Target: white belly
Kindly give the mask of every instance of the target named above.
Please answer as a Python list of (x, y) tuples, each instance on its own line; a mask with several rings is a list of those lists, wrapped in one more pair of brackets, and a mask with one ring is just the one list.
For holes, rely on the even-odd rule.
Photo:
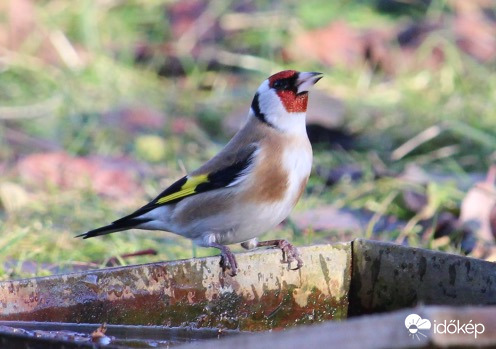
[(283, 155), (284, 158), (283, 163), (289, 174), (288, 186), (283, 199), (277, 202), (245, 205), (239, 205), (234, 215), (238, 223), (237, 228), (231, 232), (228, 232), (219, 236), (219, 243), (228, 244), (243, 242), (258, 236), (267, 231), (275, 227), (288, 217), (300, 194), (302, 183), (306, 183), (311, 171), (312, 159), (312, 152), (308, 143), (308, 147), (296, 147), (287, 149)]

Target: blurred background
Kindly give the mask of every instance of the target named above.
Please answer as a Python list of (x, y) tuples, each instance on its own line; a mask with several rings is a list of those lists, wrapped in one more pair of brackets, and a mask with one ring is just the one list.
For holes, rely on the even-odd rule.
[(495, 260), (493, 245), (496, 226), (495, 168), (490, 168), (496, 159), (496, 3), (492, 0), (382, 0), (338, 1), (316, 0), (275, 2), (266, 0), (80, 0), (5, 0), (0, 3), (0, 280), (112, 265), (138, 263), (217, 254), (217, 250), (195, 248), (189, 240), (167, 233), (136, 231), (120, 233), (83, 241), (72, 236), (112, 221), (142, 205), (180, 177), (217, 153), (242, 124), (257, 86), (269, 75), (283, 69), (324, 72), (325, 76), (310, 97), (308, 132), (316, 154), (310, 185), (289, 219), (261, 238), (286, 238), (298, 245), (343, 241), (361, 237), (418, 246)]

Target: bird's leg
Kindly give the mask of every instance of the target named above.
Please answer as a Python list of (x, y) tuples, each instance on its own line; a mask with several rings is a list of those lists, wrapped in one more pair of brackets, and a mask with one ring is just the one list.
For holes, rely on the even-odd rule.
[(291, 270), (298, 270), (303, 266), (303, 262), (300, 256), (298, 249), (286, 240), (280, 239), (278, 240), (273, 240), (258, 242), (256, 246), (259, 247), (264, 247), (271, 246), (276, 247), (282, 250), (283, 256), (282, 263), (287, 263), (288, 265), (295, 260), (297, 262), (297, 266)]
[(221, 256), (220, 265), (224, 273), (227, 269), (231, 269), (231, 276), (236, 276), (238, 267), (236, 259), (234, 255), (228, 247), (217, 243), (210, 243), (209, 246), (210, 247), (218, 248), (221, 252)]

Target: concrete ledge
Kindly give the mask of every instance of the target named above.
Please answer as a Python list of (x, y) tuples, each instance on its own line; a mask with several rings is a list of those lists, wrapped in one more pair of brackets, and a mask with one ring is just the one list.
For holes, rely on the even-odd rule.
[(322, 245), (299, 248), (305, 265), (298, 271), (289, 270), (288, 266), (280, 263), (282, 255), (280, 250), (262, 250), (238, 254), (239, 273), (235, 278), (223, 274), (219, 266), (219, 256), (98, 270), (89, 272), (5, 282), (0, 282), (0, 320), (47, 321), (53, 322), (125, 324), (206, 327), (246, 330), (265, 330), (334, 319), (343, 319), (347, 316), (348, 304), (348, 293), (351, 277), (351, 243)]

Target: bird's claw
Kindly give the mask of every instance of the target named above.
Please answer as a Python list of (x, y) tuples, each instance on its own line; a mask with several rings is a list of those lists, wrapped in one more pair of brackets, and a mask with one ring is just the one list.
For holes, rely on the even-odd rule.
[(237, 275), (237, 271), (238, 267), (236, 259), (234, 255), (228, 247), (214, 242), (210, 244), (207, 246), (219, 249), (221, 251), (220, 260), (220, 266), (222, 270), (224, 274), (229, 268), (231, 271), (230, 276), (235, 277), (233, 276)]
[(285, 240), (280, 240), (278, 247), (282, 250), (283, 256), (282, 263), (287, 263), (289, 267), (291, 263), (295, 261), (297, 262), (297, 264), (295, 268), (289, 268), (292, 270), (296, 270), (300, 269), (303, 265), (303, 262), (300, 256), (298, 249), (292, 245), (292, 244)]
[[(292, 244), (285, 240), (271, 240), (269, 241), (263, 241), (257, 243), (257, 247), (266, 247), (271, 246), (276, 247), (282, 250), (283, 258), (280, 263), (287, 263), (291, 270), (297, 270), (301, 268), (304, 264), (300, 256), (298, 249), (292, 245)], [(297, 264), (295, 268), (290, 268), (290, 264), (296, 260)]]
[(237, 275), (237, 271), (238, 267), (236, 259), (233, 253), (227, 248), (223, 249), (221, 249), (221, 254), (220, 265), (222, 269), (223, 273), (225, 273), (229, 268), (231, 271), (229, 275), (233, 277)]

